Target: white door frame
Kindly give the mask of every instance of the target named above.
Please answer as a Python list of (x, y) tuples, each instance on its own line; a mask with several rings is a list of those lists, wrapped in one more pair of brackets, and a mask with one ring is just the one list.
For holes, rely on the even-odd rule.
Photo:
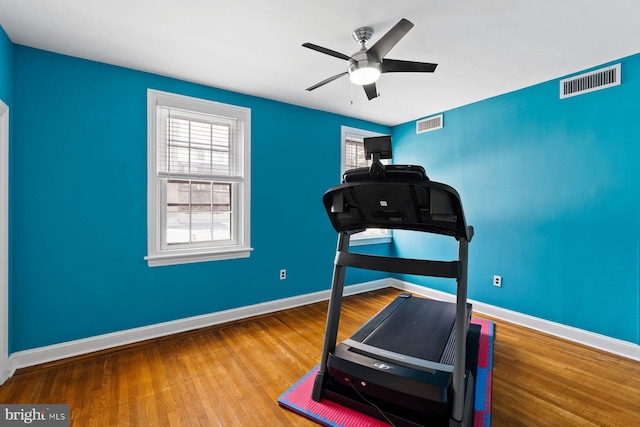
[(0, 99), (0, 384), (4, 383), (13, 373), (10, 364), (8, 352), (8, 275), (9, 266), (8, 241), (8, 225), (9, 207), (8, 188), (9, 174), (9, 107)]

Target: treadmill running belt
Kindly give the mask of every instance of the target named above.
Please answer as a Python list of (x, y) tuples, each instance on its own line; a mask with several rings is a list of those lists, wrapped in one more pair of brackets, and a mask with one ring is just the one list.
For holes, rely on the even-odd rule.
[(455, 304), (434, 300), (411, 297), (372, 333), (361, 342), (365, 344), (401, 354), (435, 362), (440, 362), (441, 356), (455, 324), (456, 308)]

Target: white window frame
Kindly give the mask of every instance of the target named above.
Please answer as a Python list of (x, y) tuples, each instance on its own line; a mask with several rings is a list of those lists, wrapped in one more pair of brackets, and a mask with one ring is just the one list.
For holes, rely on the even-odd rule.
[[(251, 110), (247, 108), (149, 89), (147, 93), (147, 116), (148, 132), (147, 168), (148, 172), (147, 183), (148, 190), (147, 197), (148, 253), (145, 259), (150, 267), (249, 257), (252, 250), (250, 243), (250, 182)], [(213, 243), (206, 245), (199, 243), (171, 246), (166, 245), (166, 178), (158, 177), (157, 144), (157, 106), (170, 107), (195, 112), (236, 119), (243, 124), (242, 141), (237, 143), (243, 144), (243, 176), (241, 182), (232, 183), (232, 239), (223, 244)]]
[[(342, 178), (346, 170), (346, 143), (348, 138), (355, 139), (362, 139), (369, 137), (381, 136), (385, 134), (365, 130), (351, 127), (343, 126), (341, 128), (341, 138), (340, 142), (341, 152), (340, 177), (340, 182), (342, 182)], [(367, 230), (352, 235), (350, 239), (350, 246), (354, 246), (390, 243), (392, 240), (392, 231), (387, 229), (381, 232), (377, 230), (375, 232)], [(383, 163), (387, 163), (383, 159)]]

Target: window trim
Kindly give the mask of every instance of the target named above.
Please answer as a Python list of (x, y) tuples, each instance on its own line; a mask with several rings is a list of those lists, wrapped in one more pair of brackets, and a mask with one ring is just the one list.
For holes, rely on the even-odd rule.
[[(147, 93), (147, 225), (148, 254), (144, 258), (150, 267), (240, 258), (248, 258), (253, 249), (250, 245), (250, 219), (251, 169), (250, 165), (251, 153), (251, 110), (248, 108), (149, 89)], [(243, 176), (242, 185), (236, 185), (236, 198), (238, 212), (233, 214), (238, 221), (233, 225), (238, 228), (235, 243), (203, 247), (196, 245), (188, 247), (170, 248), (163, 248), (161, 228), (164, 222), (162, 216), (163, 210), (161, 204), (165, 197), (157, 173), (156, 109), (158, 105), (167, 106), (192, 111), (238, 118), (244, 123), (243, 130)]]
[(8, 328), (9, 320), (9, 224), (9, 148), (10, 143), (9, 138), (10, 115), (9, 106), (0, 99), (0, 220), (0, 339), (0, 385), (4, 383), (13, 374), (12, 361), (9, 357), (9, 332)]
[[(346, 139), (349, 137), (361, 138), (370, 137), (381, 136), (385, 134), (346, 126), (341, 126), (341, 130), (340, 149), (341, 149), (340, 172), (339, 182), (342, 182), (342, 178), (346, 170)], [(387, 229), (385, 235), (370, 236), (364, 235), (361, 233), (357, 233), (351, 236), (350, 241), (350, 246), (356, 246), (376, 244), (384, 244), (392, 242), (393, 238), (392, 231)]]

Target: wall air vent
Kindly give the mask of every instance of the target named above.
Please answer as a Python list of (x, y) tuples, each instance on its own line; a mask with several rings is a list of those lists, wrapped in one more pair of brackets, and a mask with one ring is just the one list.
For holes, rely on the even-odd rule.
[(443, 116), (441, 113), (440, 115), (434, 116), (419, 120), (416, 123), (416, 133), (418, 134), (439, 129), (443, 128)]
[(565, 98), (603, 89), (621, 84), (621, 64), (617, 64), (612, 66), (564, 79), (560, 81), (560, 99)]

